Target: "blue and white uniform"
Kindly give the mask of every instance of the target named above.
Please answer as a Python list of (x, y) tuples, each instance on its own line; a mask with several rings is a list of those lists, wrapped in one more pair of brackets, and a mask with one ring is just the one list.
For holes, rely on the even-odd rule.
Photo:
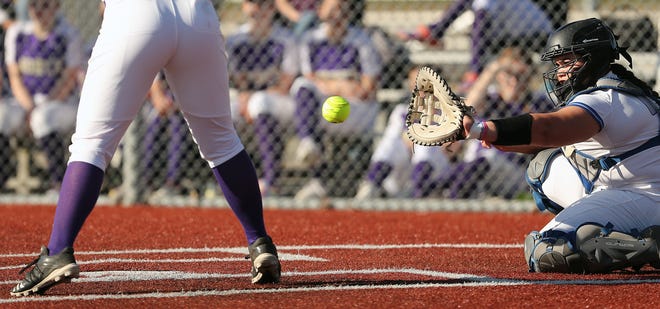
[[(602, 170), (593, 183), (592, 193), (568, 206), (540, 231), (552, 230), (570, 233), (584, 223), (593, 223), (603, 226), (611, 224), (619, 231), (632, 234), (651, 226), (660, 224), (660, 147), (656, 146), (639, 152), (627, 158), (608, 170)], [(577, 143), (564, 149), (564, 153), (577, 151), (595, 158), (618, 155), (636, 148), (660, 134), (660, 119), (649, 98), (630, 95), (619, 91), (610, 90), (599, 90), (575, 96), (567, 105), (580, 107), (588, 111), (601, 126), (600, 132), (586, 141)], [(603, 78), (618, 79), (616, 75), (610, 73)]]

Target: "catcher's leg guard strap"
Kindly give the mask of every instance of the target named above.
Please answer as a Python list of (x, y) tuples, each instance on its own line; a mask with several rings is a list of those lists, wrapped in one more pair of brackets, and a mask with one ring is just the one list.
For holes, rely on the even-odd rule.
[(583, 272), (582, 262), (580, 256), (575, 250), (569, 239), (568, 235), (564, 233), (552, 231), (541, 234), (535, 230), (525, 237), (524, 249), (524, 253), (527, 264), (528, 263), (530, 272), (549, 272), (572, 273), (579, 273)]
[(658, 247), (658, 236), (660, 233), (660, 226), (653, 226), (646, 229), (637, 235), (631, 235), (619, 232), (612, 231), (612, 226), (608, 225), (604, 227), (592, 224), (586, 224), (577, 229), (576, 234), (576, 243), (585, 261), (585, 271), (593, 273), (599, 273), (631, 267), (638, 269), (646, 264), (650, 264), (656, 268), (660, 267), (660, 255)]

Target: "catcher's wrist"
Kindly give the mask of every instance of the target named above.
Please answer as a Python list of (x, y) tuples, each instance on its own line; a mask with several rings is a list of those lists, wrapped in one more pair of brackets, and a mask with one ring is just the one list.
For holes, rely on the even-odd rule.
[(488, 128), (485, 122), (484, 121), (480, 121), (480, 122), (474, 124), (470, 129), (467, 138), (470, 139), (476, 139), (483, 140), (488, 132)]

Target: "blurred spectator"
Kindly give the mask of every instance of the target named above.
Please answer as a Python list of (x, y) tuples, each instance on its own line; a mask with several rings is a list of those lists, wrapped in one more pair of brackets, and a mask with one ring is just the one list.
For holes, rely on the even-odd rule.
[(46, 0), (29, 0), (29, 21), (16, 23), (9, 28), (5, 43), (5, 57), (13, 98), (2, 104), (2, 131), (5, 136), (16, 132), (21, 125), (20, 120), (25, 119), (39, 149), (45, 153), (47, 158), (51, 189), (57, 189), (64, 173), (67, 142), (64, 136), (73, 130), (76, 116), (76, 96), (77, 76), (82, 64), (82, 47), (81, 40), (76, 30), (65, 22), (59, 13), (60, 1)]
[(290, 27), (292, 30), (297, 39), (307, 30), (317, 25), (319, 21), (318, 12), (317, 10), (322, 0), (275, 0), (275, 3), (277, 10), (284, 19), (284, 25)]
[(546, 98), (544, 92), (535, 90), (531, 82), (534, 66), (533, 61), (529, 52), (520, 47), (506, 47), (500, 51), (497, 57), (490, 61), (467, 94), (466, 104), (475, 107), (478, 113), (491, 118), (502, 118), (522, 112), (528, 112), (532, 110), (546, 109), (552, 105)]
[[(15, 22), (15, 18), (14, 1), (10, 0), (0, 0), (0, 42), (5, 42), (6, 33), (9, 27)], [(0, 75), (1, 80), (0, 83), (0, 97), (6, 96), (9, 92), (10, 87), (8, 81), (8, 77), (4, 60), (0, 65), (1, 74)], [(4, 59), (4, 44), (0, 44), (0, 59)]]
[(452, 23), (462, 14), (470, 8), (474, 14), (474, 20), (470, 35), (472, 43), (471, 50), (471, 59), (469, 69), (464, 76), (463, 81), (469, 85), (475, 80), (484, 67), (504, 46), (519, 45), (532, 50), (541, 50), (545, 44), (545, 39), (553, 31), (553, 24), (549, 16), (536, 4), (529, 0), (456, 0), (445, 12), (439, 21), (428, 25), (420, 25), (415, 33), (399, 33), (399, 37), (404, 40), (417, 40), (429, 43), (437, 43), (444, 35)]
[(231, 86), (239, 91), (237, 97), (232, 99), (232, 111), (234, 119), (241, 118), (254, 126), (261, 162), (260, 186), (263, 195), (268, 195), (275, 191), (275, 183), (281, 170), (281, 155), (283, 151), (284, 143), (281, 136), (286, 124), (292, 122), (295, 111), (295, 103), (289, 93), (291, 85), (299, 72), (299, 60), (296, 45), (288, 29), (272, 22), (276, 12), (273, 0), (245, 0), (241, 7), (249, 22), (240, 27), (238, 32), (228, 37), (226, 45), (229, 58), (229, 69)]
[[(327, 191), (321, 182), (321, 175), (326, 172), (321, 161), (323, 143), (318, 142), (323, 130), (328, 135), (339, 137), (359, 137), (371, 132), (379, 109), (376, 99), (376, 89), (381, 68), (381, 62), (370, 38), (356, 17), (361, 16), (365, 7), (363, 1), (348, 1), (324, 0), (320, 8), (319, 12), (326, 12), (323, 23), (303, 36), (300, 51), (302, 76), (295, 81), (292, 87), (292, 93), (296, 101), (296, 132), (300, 140), (296, 154), (296, 161), (308, 163), (312, 166), (312, 178), (296, 195), (296, 199), (319, 198), (327, 196)], [(331, 95), (344, 96), (351, 104), (351, 114), (343, 124), (331, 124), (321, 119), (320, 114), (322, 102)]]
[[(405, 120), (407, 113), (410, 98), (406, 98), (401, 104), (396, 105), (391, 113), (385, 130), (374, 151), (365, 179), (361, 182), (355, 197), (359, 199), (390, 197), (411, 197), (416, 198), (427, 197), (435, 187), (435, 180), (439, 177), (440, 173), (449, 167), (449, 162), (443, 147), (434, 147), (414, 145), (414, 150), (412, 144), (406, 134)], [(410, 65), (408, 69), (407, 81), (410, 91), (414, 89), (419, 67)]]

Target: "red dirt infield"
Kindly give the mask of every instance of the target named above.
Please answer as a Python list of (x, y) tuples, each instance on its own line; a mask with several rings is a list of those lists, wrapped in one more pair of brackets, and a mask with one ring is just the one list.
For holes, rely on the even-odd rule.
[(660, 271), (647, 267), (638, 272), (627, 271), (603, 275), (540, 274), (528, 272), (522, 254), (522, 239), (531, 230), (539, 229), (552, 217), (541, 213), (431, 212), (386, 212), (335, 210), (265, 210), (265, 217), (269, 232), (278, 246), (282, 262), (283, 274), (281, 283), (258, 286), (250, 284), (245, 238), (238, 222), (228, 209), (208, 208), (118, 207), (100, 206), (95, 209), (79, 236), (76, 245), (76, 257), (82, 271), (80, 279), (51, 288), (46, 294), (21, 298), (10, 297), (9, 290), (21, 279), (20, 268), (37, 256), (40, 245), (47, 243), (55, 206), (13, 206), (0, 206), (2, 245), (0, 252), (0, 307), (5, 308), (125, 308), (131, 306), (153, 308), (343, 308), (350, 307), (373, 308), (565, 308), (586, 307), (609, 308), (654, 308), (660, 303)]

